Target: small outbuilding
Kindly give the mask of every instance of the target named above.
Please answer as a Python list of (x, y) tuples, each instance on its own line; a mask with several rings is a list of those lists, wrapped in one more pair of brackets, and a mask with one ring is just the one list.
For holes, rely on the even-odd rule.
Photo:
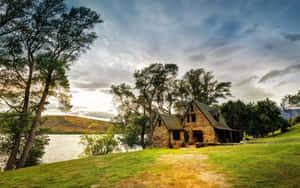
[(156, 147), (160, 148), (179, 147), (183, 144), (184, 140), (184, 130), (179, 119), (175, 116), (170, 115), (166, 115), (160, 114), (157, 119), (155, 124), (155, 128), (153, 134), (153, 146)]

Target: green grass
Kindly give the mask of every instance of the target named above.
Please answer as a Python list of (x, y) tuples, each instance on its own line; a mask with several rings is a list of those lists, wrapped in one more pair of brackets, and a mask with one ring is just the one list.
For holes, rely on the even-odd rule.
[(159, 155), (166, 154), (172, 154), (199, 153), (208, 155), (207, 162), (212, 164), (218, 172), (223, 173), (227, 180), (235, 187), (299, 187), (300, 183), (300, 124), (288, 132), (274, 137), (258, 139), (258, 141), (263, 143), (246, 144), (234, 146), (214, 146), (197, 149), (186, 150), (166, 149), (147, 149), (142, 151), (116, 154), (112, 154), (82, 159), (43, 165), (2, 173), (0, 175), (0, 187), (88, 187), (92, 185), (100, 185), (103, 187), (112, 187), (124, 179), (133, 177), (137, 179), (139, 174), (147, 173), (158, 174), (164, 172), (168, 167), (162, 164), (161, 166), (153, 165)]
[(158, 154), (149, 150), (148, 150), (131, 153), (109, 154), (111, 155), (93, 157), (82, 159), (43, 165), (7, 172), (0, 174), (0, 187), (77, 187), (88, 187), (92, 185), (100, 185), (104, 187), (110, 187), (121, 180), (125, 178), (131, 177), (140, 173), (146, 168), (146, 165), (155, 161), (155, 156)]
[(215, 164), (219, 172), (225, 173), (228, 179), (232, 182), (235, 187), (299, 187), (300, 183), (300, 124), (288, 132), (274, 137), (262, 138), (257, 141), (265, 143), (247, 144), (236, 146), (206, 147), (201, 151), (209, 156), (209, 162)]

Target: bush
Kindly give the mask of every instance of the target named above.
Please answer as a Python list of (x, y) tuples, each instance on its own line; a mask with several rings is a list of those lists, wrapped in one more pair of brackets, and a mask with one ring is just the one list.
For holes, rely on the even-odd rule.
[(83, 157), (85, 156), (104, 155), (112, 152), (119, 149), (118, 146), (119, 145), (117, 140), (115, 138), (115, 131), (116, 133), (115, 127), (112, 126), (112, 127), (108, 130), (106, 135), (92, 135), (86, 134), (81, 136), (80, 144), (85, 145), (85, 148), (83, 152), (79, 155)]
[(140, 144), (139, 139), (140, 141), (139, 136), (139, 131), (136, 129), (129, 128), (127, 129), (123, 132), (123, 135), (121, 139), (120, 140), (123, 144), (128, 145), (129, 148), (133, 148), (135, 145), (139, 145)]

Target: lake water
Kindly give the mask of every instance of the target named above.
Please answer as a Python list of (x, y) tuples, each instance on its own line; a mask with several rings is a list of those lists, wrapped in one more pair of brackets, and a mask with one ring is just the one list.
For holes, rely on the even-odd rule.
[[(67, 135), (60, 134), (58, 135), (49, 135), (50, 141), (49, 140), (49, 145), (47, 145), (45, 149), (45, 153), (42, 159), (42, 163), (50, 163), (68, 160), (74, 159), (78, 159), (79, 154), (83, 152), (84, 148), (84, 146), (79, 143), (80, 141), (80, 135), (71, 135), (67, 134)], [(136, 147), (132, 149), (128, 149), (123, 145), (119, 145), (120, 150), (116, 152), (138, 151), (137, 150), (142, 150), (142, 147)], [(6, 156), (0, 156), (0, 169), (4, 167), (5, 163)]]

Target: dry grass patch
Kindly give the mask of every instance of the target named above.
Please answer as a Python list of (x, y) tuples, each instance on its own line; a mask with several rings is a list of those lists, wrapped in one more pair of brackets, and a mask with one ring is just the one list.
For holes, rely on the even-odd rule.
[(212, 166), (205, 163), (207, 156), (200, 154), (163, 154), (165, 155), (160, 155), (155, 163), (151, 165), (150, 173), (145, 173), (136, 178), (132, 178), (123, 180), (117, 187), (124, 187), (128, 188), (135, 187), (159, 187), (170, 188), (201, 187), (209, 188), (222, 187), (230, 187), (230, 185), (226, 182), (224, 177), (220, 174), (218, 174), (214, 171)]

